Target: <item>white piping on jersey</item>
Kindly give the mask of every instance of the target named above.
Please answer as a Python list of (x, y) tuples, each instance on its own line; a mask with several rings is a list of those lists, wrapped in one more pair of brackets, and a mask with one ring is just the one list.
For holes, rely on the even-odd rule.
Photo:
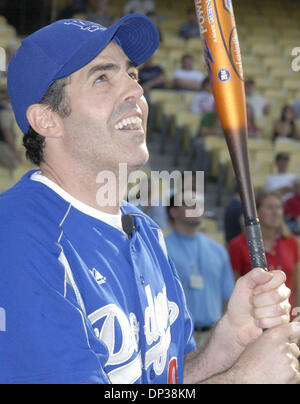
[(70, 203), (67, 211), (60, 224), (59, 223), (59, 227), (63, 227), (62, 226), (68, 215), (70, 211), (72, 205)]
[(168, 261), (169, 258), (166, 244), (162, 231), (161, 230), (161, 229), (156, 229), (158, 233), (159, 243)]
[[(65, 275), (64, 288), (65, 298), (66, 296), (66, 283), (69, 283), (73, 289), (75, 294), (78, 305), (80, 306), (84, 313), (86, 315), (86, 311), (84, 303), (78, 288), (74, 279), (74, 277), (71, 268), (67, 259), (64, 253), (63, 247), (60, 244), (61, 239), (63, 234), (63, 229), (62, 229), (58, 240), (58, 244), (59, 244), (61, 249), (61, 253), (58, 259), (61, 262), (65, 269)], [(71, 208), (71, 204), (70, 203), (66, 213), (63, 218), (59, 226), (61, 228), (68, 215), (70, 212)]]
[(190, 334), (188, 340), (188, 342), (191, 338), (193, 334), (193, 326), (192, 328), (193, 323), (192, 316), (191, 318), (190, 312), (187, 305), (185, 293), (182, 285), (180, 280), (175, 276), (174, 277), (175, 281), (176, 280), (180, 287), (181, 288), (184, 301), (185, 308), (188, 315), (190, 319), (191, 329)]
[(58, 259), (64, 267), (65, 268), (66, 278), (65, 277), (66, 282), (70, 284), (74, 291), (76, 298), (78, 304), (86, 316), (86, 311), (84, 303), (78, 288), (75, 282), (71, 268), (65, 255), (62, 246), (61, 248), (61, 253)]
[[(69, 213), (71, 209), (72, 205), (70, 203), (66, 213), (64, 217), (59, 225), (60, 229), (61, 228)], [(58, 240), (58, 243), (60, 243), (63, 233), (63, 230), (61, 230), (61, 233)]]

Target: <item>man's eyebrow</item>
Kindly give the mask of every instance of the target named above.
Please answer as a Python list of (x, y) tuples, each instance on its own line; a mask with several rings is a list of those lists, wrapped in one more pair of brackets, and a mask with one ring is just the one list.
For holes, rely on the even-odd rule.
[(106, 63), (104, 64), (100, 64), (96, 65), (89, 70), (87, 76), (87, 78), (89, 78), (94, 74), (98, 72), (112, 71), (116, 71), (120, 69), (119, 68), (116, 64), (110, 63)]
[(127, 66), (128, 70), (130, 68), (137, 68), (137, 64), (134, 62), (130, 60), (128, 60), (127, 62)]
[[(93, 67), (88, 71), (87, 76), (88, 79), (93, 75), (98, 72), (112, 71), (116, 71), (120, 70), (120, 68), (117, 64), (111, 63), (106, 63), (102, 64), (99, 64)], [(127, 63), (127, 70), (131, 68), (137, 68), (137, 65), (133, 62), (130, 60), (128, 60)]]

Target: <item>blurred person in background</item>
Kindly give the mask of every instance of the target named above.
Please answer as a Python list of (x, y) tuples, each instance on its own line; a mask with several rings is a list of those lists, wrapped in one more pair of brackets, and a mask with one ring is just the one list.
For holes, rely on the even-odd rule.
[(299, 118), (300, 120), (300, 98), (298, 99), (296, 99), (293, 106), (295, 112), (298, 120)]
[(246, 106), (247, 110), (247, 114), (248, 132), (248, 137), (251, 138), (261, 138), (262, 136), (262, 134), (260, 130), (256, 124), (256, 121), (253, 108), (250, 104), (247, 104)]
[(58, 15), (57, 20), (64, 19), (72, 18), (75, 14), (83, 14), (86, 12), (87, 8), (87, 1), (81, 0), (67, 0), (65, 6)]
[(200, 114), (210, 112), (214, 110), (214, 107), (215, 103), (210, 84), (210, 80), (207, 76), (203, 81), (201, 86), (201, 90), (199, 92), (195, 97), (191, 105), (191, 111), (196, 114)]
[(11, 178), (13, 178), (13, 172), (16, 168), (18, 164), (22, 161), (22, 155), (16, 144), (16, 134), (14, 128), (14, 115), (12, 110), (10, 106), (8, 94), (6, 88), (0, 88), (0, 166), (6, 167), (10, 172)]
[(288, 199), (286, 201), (284, 205), (284, 209), (285, 217), (287, 223), (289, 227), (295, 234), (300, 235), (300, 224), (299, 220), (300, 212), (300, 178), (298, 177), (297, 177), (294, 182), (294, 194)]
[(145, 94), (147, 94), (153, 89), (161, 89), (165, 88), (166, 84), (166, 76), (163, 68), (158, 65), (153, 65), (153, 59), (152, 57), (145, 62), (143, 66), (139, 70), (139, 81), (144, 90)]
[(179, 36), (185, 39), (195, 38), (199, 38), (200, 33), (199, 29), (199, 25), (197, 19), (196, 13), (194, 8), (189, 8), (187, 11), (187, 19), (186, 23), (182, 24), (180, 27), (179, 32)]
[(296, 121), (296, 115), (295, 111), (291, 105), (285, 105), (282, 109), (280, 119), (277, 120), (274, 125), (273, 140), (282, 139), (288, 139), (299, 140), (299, 135), (297, 130)]
[[(166, 238), (166, 243), (168, 252), (176, 267), (184, 289), (188, 306), (195, 326), (195, 338), (198, 348), (202, 348), (209, 336), (212, 327), (218, 322), (225, 310), (227, 303), (234, 289), (234, 278), (228, 254), (225, 248), (220, 244), (209, 238), (199, 230), (203, 216), (203, 208), (200, 208), (198, 213), (195, 212), (195, 217), (188, 217), (187, 212), (195, 209), (195, 205), (189, 207), (184, 204), (181, 206), (175, 206), (175, 195), (171, 197), (170, 204), (168, 211), (169, 218), (172, 224), (173, 230)], [(187, 203), (190, 194), (190, 201), (199, 201), (203, 207), (203, 196), (199, 195), (194, 191), (185, 189), (184, 199)]]
[(233, 198), (227, 205), (225, 209), (224, 216), (224, 222), (225, 240), (227, 244), (233, 239), (242, 233), (243, 229), (242, 228), (242, 220), (243, 210), (242, 203), (239, 196), (237, 187), (236, 185), (235, 192)]
[(245, 85), (246, 101), (249, 106), (250, 104), (253, 109), (255, 118), (260, 120), (266, 116), (269, 115), (271, 109), (270, 105), (264, 96), (262, 96), (258, 91), (257, 93), (255, 82), (253, 79), (248, 79), (245, 81)]
[(5, 48), (6, 54), (6, 60), (7, 68), (10, 61), (14, 55), (15, 53), (18, 49), (20, 45), (20, 41), (15, 38), (14, 38), (8, 42)]
[(275, 157), (276, 173), (270, 174), (266, 179), (265, 189), (268, 191), (276, 191), (280, 193), (284, 201), (288, 199), (292, 195), (294, 182), (296, 178), (295, 174), (289, 171), (289, 164), (290, 158), (288, 154), (283, 152), (279, 152)]
[[(296, 236), (292, 234), (284, 222), (284, 210), (281, 195), (273, 191), (262, 191), (257, 195), (256, 200), (258, 215), (260, 221), (263, 240), (265, 248), (268, 270), (282, 270), (286, 275), (287, 279), (286, 284), (291, 289), (292, 293), (290, 300), (291, 304), (297, 306), (300, 304), (298, 283), (299, 275), (299, 248)], [(251, 267), (246, 237), (244, 232), (232, 240), (228, 245), (228, 249), (234, 271), (237, 279), (250, 271)]]
[(194, 57), (190, 54), (186, 54), (182, 56), (181, 63), (181, 68), (174, 71), (173, 76), (173, 80), (174, 88), (178, 90), (198, 91), (202, 91), (202, 83), (205, 77), (201, 71), (194, 69)]
[(125, 15), (133, 13), (138, 13), (145, 14), (145, 15), (150, 12), (155, 12), (155, 1), (151, 0), (129, 0), (125, 5), (123, 10)]
[(189, 169), (200, 171), (207, 171), (209, 163), (207, 153), (205, 149), (205, 138), (209, 136), (218, 136), (223, 135), (221, 124), (219, 119), (215, 104), (211, 112), (207, 112), (200, 116), (199, 128), (198, 128), (196, 136), (190, 139), (189, 154)]
[[(153, 187), (151, 182), (151, 178), (149, 175), (147, 181), (142, 181), (140, 185), (141, 189), (139, 197), (143, 199), (144, 196), (146, 200), (142, 200), (141, 201), (140, 205), (137, 206), (139, 209), (150, 217), (151, 217), (154, 222), (159, 225), (159, 226), (163, 232), (166, 232), (168, 228), (168, 216), (166, 206), (164, 202), (164, 198), (160, 196), (160, 190)], [(147, 189), (147, 195), (144, 194)]]
[(218, 115), (217, 110), (215, 104), (214, 107), (212, 111), (210, 112), (205, 113), (202, 117), (200, 122), (199, 133), (199, 137), (202, 138), (209, 136), (218, 136), (223, 134), (221, 124)]
[(113, 22), (113, 18), (110, 16), (108, 11), (109, 9), (109, 1), (107, 0), (97, 0), (97, 1), (92, 12), (88, 13), (87, 16), (87, 20), (101, 25), (106, 27), (110, 26)]

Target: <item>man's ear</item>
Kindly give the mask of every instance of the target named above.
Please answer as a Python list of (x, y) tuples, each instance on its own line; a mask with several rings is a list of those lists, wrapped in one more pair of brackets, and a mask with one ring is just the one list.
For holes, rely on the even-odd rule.
[(59, 116), (56, 112), (52, 111), (50, 107), (46, 105), (40, 104), (33, 104), (27, 109), (26, 114), (27, 119), (34, 131), (41, 135), (45, 137), (56, 138), (61, 136), (61, 128)]

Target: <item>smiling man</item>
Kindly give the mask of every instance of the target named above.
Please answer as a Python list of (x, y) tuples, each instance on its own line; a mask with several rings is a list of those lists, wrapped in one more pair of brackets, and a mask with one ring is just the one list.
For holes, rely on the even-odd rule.
[[(146, 131), (148, 108), (138, 78), (137, 66), (149, 59), (158, 47), (159, 37), (157, 29), (149, 19), (140, 15), (130, 15), (108, 28), (82, 20), (62, 20), (40, 30), (25, 39), (9, 65), (8, 88), (16, 119), (23, 133), (27, 155), (41, 170), (28, 172), (12, 189), (0, 196), (0, 306), (6, 313), (6, 330), (0, 333), (0, 383), (162, 383), (203, 382), (230, 383), (273, 381), (296, 383), (299, 379), (297, 363), (298, 347), (292, 342), (300, 336), (298, 324), (289, 324), (288, 290), (284, 285), (285, 278), (281, 272), (268, 274), (258, 268), (239, 281), (225, 317), (220, 321), (206, 350), (185, 361), (184, 357), (195, 348), (192, 322), (185, 303), (182, 287), (175, 269), (168, 256), (160, 229), (153, 221), (136, 208), (122, 201), (127, 179), (119, 177), (119, 164), (128, 164), (128, 174), (147, 161)], [(99, 185), (96, 180), (99, 173), (109, 170), (117, 180), (110, 185), (120, 202), (109, 207), (96, 197)], [(262, 328), (273, 328), (262, 335)]]

